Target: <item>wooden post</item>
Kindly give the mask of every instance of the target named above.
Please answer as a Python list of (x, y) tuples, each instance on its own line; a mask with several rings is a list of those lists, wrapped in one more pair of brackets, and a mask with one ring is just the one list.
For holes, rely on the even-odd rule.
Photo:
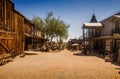
[(114, 54), (113, 61), (115, 61), (116, 63), (117, 59), (117, 48), (116, 39), (114, 39), (114, 47), (113, 51), (114, 49)]
[(84, 28), (83, 29), (83, 46), (85, 49), (85, 39)]

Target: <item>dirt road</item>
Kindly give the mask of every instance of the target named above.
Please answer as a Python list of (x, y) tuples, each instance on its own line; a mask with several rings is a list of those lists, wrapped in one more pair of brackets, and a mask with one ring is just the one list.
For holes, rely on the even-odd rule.
[(23, 58), (21, 58), (17, 57), (14, 61), (7, 64), (3, 66), (0, 66), (0, 79), (120, 79), (120, 74), (118, 74), (120, 67), (110, 63), (111, 62), (104, 62), (104, 60), (95, 56), (82, 56), (74, 55), (74, 53), (79, 53), (77, 52), (70, 52), (66, 50), (60, 52), (46, 53), (42, 53), (38, 52), (37, 51), (38, 55), (28, 55)]

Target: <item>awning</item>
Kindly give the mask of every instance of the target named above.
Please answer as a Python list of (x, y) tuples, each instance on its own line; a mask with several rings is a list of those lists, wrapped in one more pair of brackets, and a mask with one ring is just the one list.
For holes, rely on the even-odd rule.
[(37, 35), (36, 35), (33, 37), (40, 39), (47, 41), (50, 41), (48, 39)]
[(43, 37), (36, 35), (32, 35), (25, 33), (23, 34), (27, 37), (29, 37), (37, 39), (42, 39), (46, 41), (50, 41), (49, 40)]
[(34, 37), (32, 35), (25, 33), (23, 34), (28, 37)]
[(78, 46), (78, 44), (72, 44), (72, 46)]
[(104, 37), (99, 37), (92, 39), (95, 40), (106, 39), (114, 39), (114, 37), (112, 36), (102, 36)]
[(100, 23), (83, 23), (83, 28), (100, 28), (104, 26)]
[(92, 39), (94, 40), (107, 39), (116, 39), (120, 40), (120, 35), (114, 35), (112, 36), (107, 36), (99, 37)]

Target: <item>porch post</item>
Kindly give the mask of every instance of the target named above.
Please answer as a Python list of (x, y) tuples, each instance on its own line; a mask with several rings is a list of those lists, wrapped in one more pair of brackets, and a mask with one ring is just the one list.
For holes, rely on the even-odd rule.
[(84, 33), (85, 35), (84, 31), (84, 27), (83, 29), (83, 46), (85, 49), (85, 36)]

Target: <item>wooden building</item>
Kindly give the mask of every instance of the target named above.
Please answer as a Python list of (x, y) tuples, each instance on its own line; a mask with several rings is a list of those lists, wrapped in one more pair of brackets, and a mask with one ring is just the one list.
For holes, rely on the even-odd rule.
[(86, 49), (94, 49), (94, 38), (99, 37), (101, 32), (101, 28), (104, 26), (99, 22), (98, 23), (94, 14), (93, 15), (89, 23), (83, 23), (83, 28), (82, 26), (83, 30), (83, 47)]
[(104, 44), (103, 43), (104, 49), (107, 53), (113, 54), (113, 61), (117, 61), (120, 62), (120, 50), (119, 52), (120, 48), (120, 12), (118, 12), (116, 13), (111, 16), (107, 18), (100, 22), (104, 25), (104, 26), (102, 30), (101, 31), (101, 37), (97, 38), (100, 40), (101, 39), (102, 40)]
[(80, 39), (73, 38), (75, 39), (70, 39), (67, 44), (67, 49), (72, 51), (76, 51), (81, 50), (81, 48), (82, 40)]
[(2, 61), (2, 59), (12, 56), (18, 55), (23, 53), (24, 51), (25, 50), (34, 49), (39, 46), (40, 46), (41, 42), (43, 42), (43, 40), (45, 40), (40, 34), (39, 36), (34, 26), (30, 20), (29, 20), (19, 12), (18, 11), (14, 9), (14, 4), (10, 1), (12, 0), (0, 0), (0, 61)]
[(26, 18), (24, 18), (24, 28), (23, 26), (24, 32), (24, 50), (33, 50), (37, 49), (41, 50), (43, 45), (44, 45), (47, 40), (43, 37), (42, 36), (42, 31), (40, 31), (36, 30), (34, 25), (31, 21)]
[[(11, 55), (14, 51), (18, 52), (15, 54), (18, 54), (22, 52), (23, 52), (22, 45), (20, 44), (21, 46), (18, 45), (18, 46), (16, 45), (19, 43), (23, 43), (18, 41), (22, 41), (22, 40), (18, 38), (21, 38), (21, 32), (19, 32), (23, 30), (17, 31), (19, 30), (18, 28), (22, 26), (20, 25), (22, 25), (24, 21), (24, 17), (20, 15), (19, 14), (18, 12), (14, 10), (14, 4), (9, 0), (0, 0), (0, 59), (10, 57), (8, 56), (12, 56)], [(16, 46), (19, 47), (17, 49)], [(20, 40), (17, 40), (18, 39)]]
[[(120, 12), (117, 13), (105, 19), (100, 22), (102, 24), (101, 28), (97, 29), (96, 27), (91, 29), (95, 31), (93, 32), (91, 37), (90, 32), (91, 33), (88, 27), (86, 28), (87, 25), (86, 26), (84, 22), (83, 27), (83, 29), (85, 28), (89, 31), (86, 31), (87, 34), (88, 32), (88, 36), (87, 38), (89, 38), (89, 42), (88, 42), (89, 44), (87, 45), (91, 45), (90, 47), (94, 50), (96, 50), (105, 55), (111, 55), (112, 57), (112, 61), (116, 61), (120, 62)], [(84, 32), (83, 30), (83, 36), (85, 37), (83, 37), (84, 41), (86, 40), (86, 38)], [(90, 41), (90, 38), (92, 38), (93, 41)], [(93, 28), (94, 25), (91, 24)], [(97, 36), (93, 36), (95, 35), (97, 34)], [(85, 42), (84, 43), (85, 46)], [(96, 33), (97, 32), (99, 33)]]

